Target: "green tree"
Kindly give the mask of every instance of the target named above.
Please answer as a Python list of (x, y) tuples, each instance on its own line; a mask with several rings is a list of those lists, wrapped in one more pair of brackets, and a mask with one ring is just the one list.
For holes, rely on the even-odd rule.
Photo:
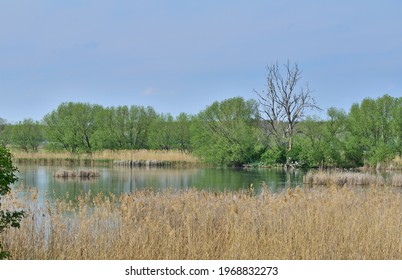
[(57, 149), (64, 149), (72, 153), (85, 152), (90, 154), (93, 150), (95, 145), (93, 138), (94, 133), (98, 127), (98, 123), (96, 121), (96, 116), (97, 112), (101, 111), (102, 107), (98, 105), (93, 105), (85, 103), (76, 103), (70, 102), (68, 103), (63, 103), (55, 110), (45, 116), (43, 121), (46, 126), (46, 137), (49, 142), (49, 147)]
[(0, 118), (0, 145), (2, 145), (6, 146), (10, 142), (11, 138), (11, 125), (7, 123), (6, 119)]
[(154, 149), (167, 150), (175, 149), (177, 147), (176, 138), (176, 132), (173, 125), (175, 125), (173, 116), (170, 114), (161, 114), (152, 122), (149, 135), (149, 142), (150, 148)]
[(39, 122), (36, 122), (31, 119), (25, 119), (21, 122), (18, 122), (16, 125), (12, 126), (11, 134), (11, 138), (14, 145), (15, 145), (20, 149), (28, 153), (29, 151), (36, 152), (39, 146), (43, 143), (44, 139), (43, 137), (42, 126)]
[(402, 156), (402, 97), (399, 98), (395, 100), (395, 105), (392, 111), (392, 117), (391, 126), (393, 142), (396, 148), (396, 152), (399, 153), (399, 156)]
[(345, 140), (346, 144), (346, 152), (347, 158), (357, 165), (362, 165), (366, 159), (368, 164), (373, 166), (380, 162), (388, 161), (394, 157), (400, 150), (400, 131), (398, 128), (398, 122), (400, 122), (400, 116), (398, 115), (401, 105), (399, 99), (387, 95), (376, 99), (366, 98), (359, 104), (353, 104), (348, 116), (348, 134)]
[(5, 127), (7, 126), (7, 121), (5, 119), (1, 118), (0, 119), (0, 139), (1, 137), (1, 136)]
[(346, 128), (347, 122), (347, 116), (344, 110), (332, 107), (327, 110), (327, 114), (328, 118), (324, 123), (324, 140), (323, 147), (325, 158), (325, 166), (342, 166), (345, 164), (344, 153), (344, 146), (343, 141), (345, 137)]
[(152, 107), (132, 106), (130, 108), (126, 106), (119, 106), (117, 107), (109, 107), (103, 110), (97, 115), (97, 119), (100, 124), (95, 134), (95, 140), (98, 149), (143, 149), (148, 148), (148, 136), (150, 125), (156, 117), (156, 113)]
[(182, 151), (190, 151), (191, 149), (191, 133), (190, 126), (191, 128), (192, 117), (184, 113), (180, 113), (176, 118), (175, 120), (174, 131), (176, 132), (175, 139), (175, 148), (176, 148)]
[(192, 127), (192, 143), (195, 153), (208, 162), (221, 165), (239, 165), (256, 160), (259, 155), (259, 151), (258, 126), (258, 106), (256, 100), (250, 100), (246, 101), (240, 97), (236, 97), (219, 102), (215, 102), (203, 111), (199, 113)]
[(129, 149), (145, 149), (149, 148), (148, 137), (152, 124), (155, 120), (157, 118), (157, 114), (153, 108), (149, 106), (148, 107), (138, 106), (131, 106), (129, 110), (128, 118), (126, 136), (127, 134), (127, 143), (126, 147)]
[(191, 136), (190, 127), (192, 119), (190, 116), (184, 113), (180, 113), (175, 119), (171, 114), (161, 114), (152, 120), (149, 130), (148, 135), (149, 135), (148, 140), (149, 147), (153, 149), (159, 149), (166, 150), (175, 149), (183, 151), (189, 151), (191, 148)]
[(325, 159), (324, 147), (325, 139), (325, 128), (324, 124), (322, 120), (316, 117), (307, 117), (304, 121), (300, 123), (300, 127), (301, 133), (297, 137), (296, 141), (302, 148), (296, 160), (303, 166), (310, 167), (315, 167), (324, 165)]
[(297, 160), (304, 166), (313, 167), (329, 167), (340, 166), (344, 165), (343, 152), (344, 149), (342, 139), (344, 138), (346, 123), (346, 114), (343, 110), (339, 110), (335, 108), (329, 108), (327, 112), (327, 119), (325, 120), (315, 117), (308, 117), (300, 123), (300, 129), (301, 133), (298, 136), (296, 142), (300, 148)]
[[(10, 227), (14, 227), (19, 228), (22, 217), (23, 219), (24, 211), (10, 211), (2, 209), (2, 200), (1, 202), (2, 197), (10, 192), (10, 184), (15, 183), (17, 180), (15, 173), (17, 169), (12, 163), (11, 153), (2, 145), (0, 145), (0, 233), (6, 229)], [(3, 250), (3, 246), (0, 240), (0, 259), (5, 259), (10, 257), (10, 253)]]
[(120, 106), (118, 107), (110, 107), (106, 108), (100, 112), (97, 116), (97, 122), (101, 124), (95, 133), (94, 137), (95, 137), (97, 145), (97, 149), (109, 149), (116, 150), (123, 149), (127, 148), (129, 140), (128, 141), (129, 134), (128, 130), (129, 124), (129, 110), (127, 106)]

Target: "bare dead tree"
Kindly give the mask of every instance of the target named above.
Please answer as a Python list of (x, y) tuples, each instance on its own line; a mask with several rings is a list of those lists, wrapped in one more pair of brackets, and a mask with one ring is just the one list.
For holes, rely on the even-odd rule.
[(321, 109), (315, 103), (307, 83), (306, 85), (296, 89), (296, 87), (301, 78), (302, 71), (300, 71), (298, 65), (291, 66), (289, 61), (284, 66), (284, 73), (277, 62), (267, 66), (267, 79), (266, 90), (261, 92), (253, 90), (259, 96), (259, 100), (261, 111), (262, 123), (265, 131), (268, 137), (273, 136), (276, 142), (280, 146), (286, 145), (289, 152), (292, 148), (294, 135), (297, 133), (296, 126), (305, 115), (307, 109)]

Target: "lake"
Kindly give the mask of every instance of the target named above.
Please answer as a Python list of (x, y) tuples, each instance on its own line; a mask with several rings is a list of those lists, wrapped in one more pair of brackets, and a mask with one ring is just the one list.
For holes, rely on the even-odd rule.
[[(48, 199), (53, 199), (59, 197), (63, 197), (68, 193), (70, 197), (74, 197), (80, 194), (90, 192), (93, 194), (101, 192), (106, 195), (112, 193), (118, 196), (122, 193), (127, 193), (146, 188), (150, 188), (154, 190), (161, 190), (169, 188), (180, 189), (196, 188), (196, 189), (212, 191), (239, 190), (246, 189), (252, 184), (257, 192), (265, 183), (272, 192), (278, 192), (290, 186), (294, 187), (298, 185), (302, 185), (302, 178), (305, 172), (301, 170), (263, 169), (245, 169), (223, 168), (189, 167), (166, 168), (158, 167), (150, 168), (143, 167), (139, 168), (117, 167), (97, 167), (92, 169), (100, 173), (100, 177), (89, 179), (71, 178), (67, 179), (54, 177), (54, 173), (62, 168), (55, 166), (31, 165), (21, 164), (17, 166), (19, 170), (18, 176), (19, 180), (16, 186), (23, 185), (24, 187), (37, 188), (39, 196)], [(75, 167), (74, 169), (89, 169), (86, 167)], [(73, 168), (65, 167), (64, 169), (72, 170)]]

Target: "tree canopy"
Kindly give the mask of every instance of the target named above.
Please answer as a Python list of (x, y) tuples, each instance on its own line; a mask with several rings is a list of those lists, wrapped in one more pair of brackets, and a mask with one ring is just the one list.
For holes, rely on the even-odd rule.
[(257, 125), (259, 120), (257, 103), (253, 100), (246, 101), (240, 97), (236, 97), (219, 102), (215, 102), (199, 114), (195, 123), (192, 129), (194, 151), (201, 157), (208, 162), (224, 165), (239, 165), (250, 162), (255, 160), (258, 152), (259, 141), (259, 137)]

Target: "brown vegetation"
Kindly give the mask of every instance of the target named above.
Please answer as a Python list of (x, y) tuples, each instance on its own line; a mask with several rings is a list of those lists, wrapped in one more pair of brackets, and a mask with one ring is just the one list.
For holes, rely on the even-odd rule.
[(391, 184), (394, 187), (402, 187), (402, 174), (396, 174), (392, 177)]
[(396, 156), (388, 165), (386, 169), (391, 170), (402, 170), (402, 157), (400, 156)]
[(382, 175), (376, 175), (365, 173), (347, 172), (329, 171), (325, 172), (321, 171), (315, 172), (310, 170), (303, 178), (303, 183), (309, 185), (330, 185), (334, 184), (338, 186), (368, 186), (372, 185), (377, 186), (381, 186), (390, 185), (394, 187), (402, 187), (402, 174), (393, 174), (387, 181)]
[(55, 172), (54, 177), (59, 178), (93, 178), (101, 176), (99, 175), (101, 174), (97, 171), (91, 170), (59, 170)]
[(19, 229), (6, 231), (1, 237), (6, 249), (10, 251), (14, 259), (400, 259), (402, 255), (402, 193), (397, 188), (351, 188), (331, 186), (327, 188), (298, 188), (274, 195), (263, 188), (261, 195), (254, 196), (249, 193), (214, 193), (194, 190), (158, 192), (146, 190), (123, 195), (118, 198), (112, 196), (91, 198), (87, 195), (78, 197), (78, 202), (71, 202), (68, 198), (59, 200), (52, 205), (48, 202), (41, 208), (36, 192), (32, 191), (29, 199), (18, 198), (15, 193), (3, 201), (3, 207), (25, 209), (27, 214)]
[(34, 153), (24, 153), (20, 151), (14, 151), (13, 156), (17, 161), (44, 162), (58, 164), (66, 163), (70, 162), (81, 163), (108, 162), (117, 161), (148, 161), (169, 162), (193, 164), (198, 164), (200, 160), (191, 154), (175, 150), (164, 151), (154, 150), (122, 150), (114, 151), (110, 150), (98, 151), (91, 154), (73, 154), (66, 152), (48, 152), (41, 150), (40, 152)]

